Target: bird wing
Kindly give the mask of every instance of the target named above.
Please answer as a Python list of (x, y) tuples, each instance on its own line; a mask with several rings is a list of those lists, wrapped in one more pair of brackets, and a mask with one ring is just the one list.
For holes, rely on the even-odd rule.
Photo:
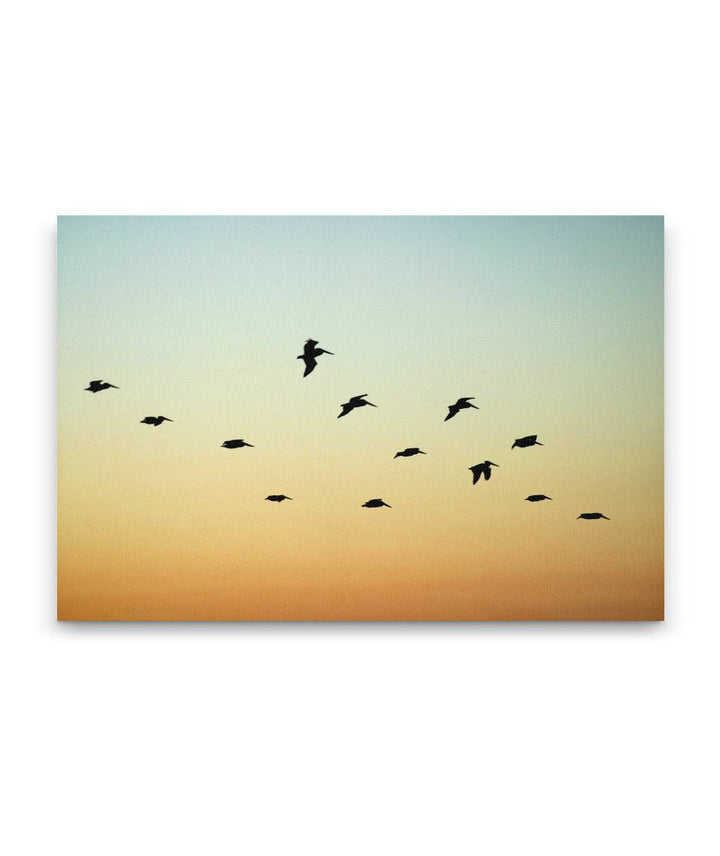
[(311, 339), (307, 339), (305, 343), (303, 351), (306, 356), (312, 356), (313, 352), (315, 348), (319, 343), (316, 341)]
[(351, 402), (348, 402), (341, 405), (342, 409), (341, 415), (340, 413), (338, 417), (339, 418), (348, 414), (354, 409), (355, 405)]
[(446, 416), (444, 421), (447, 421), (453, 417), (459, 412), (459, 408), (457, 404), (454, 404), (448, 407), (448, 415)]
[(303, 358), (305, 363), (305, 370), (302, 377), (308, 376), (314, 369), (317, 365), (317, 360), (311, 355), (305, 354)]
[(479, 468), (473, 467), (471, 470), (473, 474), (473, 485), (476, 484), (479, 479), (481, 475), (481, 471)]
[(489, 480), (491, 476), (491, 471), (492, 473), (490, 466), (486, 466), (483, 470), (483, 474), (485, 478), (485, 480)]

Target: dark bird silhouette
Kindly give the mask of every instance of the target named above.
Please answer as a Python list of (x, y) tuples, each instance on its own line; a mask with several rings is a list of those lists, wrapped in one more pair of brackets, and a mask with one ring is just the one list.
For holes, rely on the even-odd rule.
[(449, 412), (444, 421), (447, 421), (453, 417), (462, 409), (470, 408), (479, 409), (476, 405), (470, 403), (470, 401), (474, 400), (474, 397), (464, 397), (466, 398), (461, 398), (454, 404), (448, 407)]
[(370, 406), (377, 407), (377, 406), (368, 401), (364, 401), (368, 394), (364, 394), (352, 397), (349, 401), (341, 405), (342, 411), (337, 418), (340, 418), (350, 413), (353, 409), (368, 405)]
[(377, 499), (372, 499), (363, 504), (362, 507), (372, 508), (376, 508), (384, 506), (390, 508), (392, 507), (379, 498), (375, 498)]
[(485, 480), (489, 480), (491, 476), (491, 466), (500, 466), (487, 460), (482, 463), (470, 467), (469, 469), (473, 474), (473, 485), (477, 483), (482, 476), (484, 476)]
[(158, 426), (165, 421), (174, 421), (164, 416), (151, 417), (153, 416), (148, 416), (141, 420), (141, 424), (147, 424), (151, 425)]
[(584, 513), (580, 515), (577, 519), (585, 519), (589, 520), (602, 519), (610, 520), (606, 516), (601, 513), (595, 512), (591, 513)]
[(284, 495), (270, 495), (265, 498), (268, 501), (280, 503), (286, 500), (293, 500), (289, 497)]
[(399, 456), (408, 457), (420, 454), (427, 454), (416, 447), (411, 448), (406, 448), (405, 450), (397, 452), (394, 457), (395, 459)]
[(537, 502), (545, 500), (551, 500), (553, 499), (545, 495), (540, 494), (538, 495), (531, 495), (526, 497), (526, 501), (533, 502)]
[(101, 380), (92, 380), (86, 390), (95, 393), (111, 388), (119, 389), (119, 387)]
[(315, 368), (317, 364), (317, 357), (323, 354), (335, 355), (333, 353), (317, 347), (318, 343), (316, 340), (308, 339), (305, 344), (303, 353), (296, 358), (303, 360), (305, 364), (305, 369), (303, 377), (309, 375)]
[(250, 447), (255, 447), (251, 444), (247, 444), (243, 439), (227, 440), (222, 444), (222, 448), (226, 448), (231, 449), (239, 448), (247, 446)]
[(515, 440), (511, 448), (513, 450), (516, 446), (522, 448), (523, 448), (535, 445), (544, 445), (537, 440), (537, 435), (531, 435), (521, 438)]

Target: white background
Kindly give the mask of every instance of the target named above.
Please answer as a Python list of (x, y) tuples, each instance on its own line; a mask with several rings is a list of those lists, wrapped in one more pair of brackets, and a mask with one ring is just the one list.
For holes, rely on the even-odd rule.
[[(2, 181), (4, 434), (2, 632), (3, 850), (9, 854), (436, 854), (701, 854), (717, 852), (717, 627), (720, 616), (717, 557), (717, 255), (718, 237), (717, 28), (709, 2), (404, 3), (78, 2), (18, 4), (4, 11), (2, 31)], [(289, 625), (59, 626), (54, 621), (54, 216), (61, 213), (665, 213), (667, 234), (667, 622), (653, 625)]]

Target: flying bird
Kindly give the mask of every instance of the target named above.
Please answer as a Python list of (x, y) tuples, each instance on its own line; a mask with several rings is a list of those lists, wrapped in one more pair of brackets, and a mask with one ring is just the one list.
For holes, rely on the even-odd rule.
[(119, 387), (104, 381), (100, 380), (92, 380), (86, 390), (95, 393), (111, 388), (119, 389)]
[(416, 447), (411, 448), (406, 448), (405, 450), (397, 452), (394, 456), (395, 459), (399, 456), (408, 457), (420, 454), (427, 454)]
[(364, 401), (368, 394), (364, 394), (352, 397), (349, 401), (341, 405), (342, 411), (337, 418), (340, 418), (350, 413), (353, 409), (368, 405), (370, 406), (377, 407), (377, 406), (368, 401)]
[(392, 507), (379, 498), (375, 498), (377, 499), (372, 499), (363, 504), (362, 507), (372, 508), (376, 508), (384, 506), (390, 508)]
[(174, 421), (164, 416), (151, 417), (153, 416), (148, 416), (141, 420), (141, 424), (147, 424), (151, 425), (158, 426), (165, 421)]
[(525, 437), (521, 438), (515, 440), (511, 448), (512, 450), (517, 446), (523, 448), (535, 445), (544, 445), (537, 440), (537, 435), (530, 435)]
[(479, 409), (476, 405), (470, 403), (470, 401), (474, 400), (474, 397), (466, 397), (464, 398), (460, 398), (455, 404), (448, 406), (448, 414), (443, 421), (447, 421), (453, 417), (462, 409), (470, 408)]
[(222, 444), (222, 448), (226, 448), (231, 449), (239, 448), (247, 446), (250, 447), (255, 447), (251, 444), (247, 444), (243, 439), (227, 440)]
[(591, 513), (584, 513), (580, 515), (577, 519), (585, 519), (589, 520), (602, 519), (610, 520), (606, 516), (601, 513), (597, 512)]
[(527, 497), (525, 501), (533, 502), (537, 502), (545, 500), (551, 500), (553, 499), (545, 495), (540, 494), (538, 495), (531, 495)]
[(284, 495), (270, 495), (265, 498), (267, 502), (268, 501), (280, 503), (286, 500), (293, 500), (289, 497)]
[(499, 465), (487, 460), (481, 463), (468, 468), (473, 474), (473, 485), (477, 483), (482, 476), (484, 476), (485, 480), (489, 480), (491, 476), (491, 467), (493, 466), (497, 467)]
[(317, 357), (323, 354), (335, 355), (333, 353), (317, 347), (318, 343), (316, 340), (308, 339), (305, 344), (303, 353), (296, 358), (303, 360), (305, 364), (305, 369), (303, 377), (309, 375), (315, 368), (317, 364)]

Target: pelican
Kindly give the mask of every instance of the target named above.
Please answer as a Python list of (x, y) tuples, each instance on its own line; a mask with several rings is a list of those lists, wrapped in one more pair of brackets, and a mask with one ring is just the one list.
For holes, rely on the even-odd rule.
[(362, 507), (371, 508), (376, 508), (384, 506), (390, 508), (392, 507), (379, 498), (375, 498), (377, 499), (372, 499), (363, 504)]
[(303, 360), (305, 364), (305, 369), (303, 377), (309, 375), (315, 368), (317, 364), (317, 356), (324, 354), (335, 355), (332, 353), (321, 348), (315, 347), (319, 344), (317, 340), (308, 339), (305, 344), (303, 353), (296, 358)]
[(427, 454), (416, 447), (411, 448), (406, 448), (405, 450), (397, 452), (394, 457), (395, 459), (399, 456), (408, 457), (420, 454)]
[(541, 494), (536, 495), (531, 495), (527, 497), (525, 501), (533, 502), (537, 502), (545, 500), (552, 500), (552, 498)]
[(470, 401), (474, 400), (474, 397), (467, 397), (463, 398), (459, 398), (456, 403), (448, 407), (449, 412), (444, 421), (447, 421), (453, 417), (462, 409), (470, 408), (479, 409), (476, 405), (470, 403)]
[(243, 439), (236, 439), (234, 440), (228, 440), (223, 443), (221, 448), (225, 448), (232, 449), (239, 448), (247, 446), (250, 447), (255, 447), (251, 444), (247, 444)]
[(100, 380), (92, 380), (86, 390), (95, 393), (111, 388), (119, 389), (119, 387), (104, 381)]
[(473, 474), (473, 485), (477, 483), (482, 476), (484, 476), (485, 480), (489, 480), (491, 476), (491, 467), (493, 466), (498, 467), (499, 465), (487, 460), (481, 463), (468, 468)]
[(353, 409), (367, 405), (377, 407), (377, 406), (368, 401), (364, 401), (368, 394), (362, 394), (351, 398), (348, 402), (341, 405), (342, 411), (337, 418), (340, 418), (350, 413)]
[(544, 445), (537, 440), (537, 435), (530, 435), (525, 437), (521, 438), (515, 440), (511, 448), (513, 449), (517, 446), (523, 448), (535, 445)]
[(265, 498), (267, 502), (268, 501), (280, 503), (286, 500), (293, 500), (289, 497), (284, 495), (270, 495)]
[(151, 425), (158, 426), (165, 421), (174, 421), (164, 416), (151, 417), (153, 416), (148, 416), (141, 420), (141, 424), (147, 424)]
[(584, 519), (588, 520), (603, 519), (610, 520), (606, 516), (601, 513), (597, 512), (591, 513), (584, 513), (580, 515), (577, 519)]

